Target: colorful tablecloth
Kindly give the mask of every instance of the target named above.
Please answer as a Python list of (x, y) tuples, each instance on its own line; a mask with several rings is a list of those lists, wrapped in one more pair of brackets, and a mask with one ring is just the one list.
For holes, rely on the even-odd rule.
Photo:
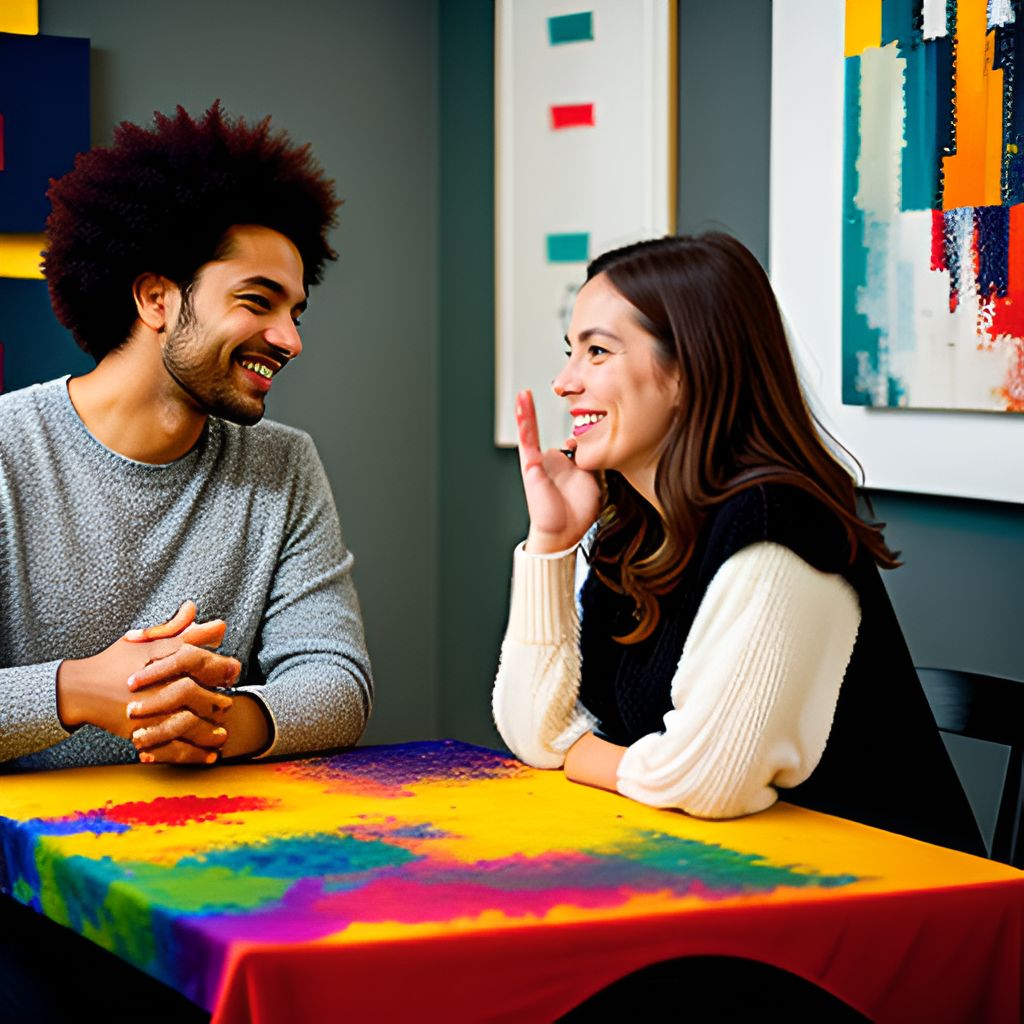
[(0, 778), (0, 884), (4, 891), (149, 972), (214, 1012), (215, 1022), (313, 1021), (341, 1017), (522, 1021), (552, 1019), (622, 975), (655, 961), (686, 955), (736, 955), (771, 963), (808, 978), (878, 1021), (1019, 1021), (1024, 940), (1024, 874), (1007, 867), (782, 804), (750, 819), (709, 823), (569, 783), (561, 772), (539, 772), (489, 750), (448, 741), (370, 748), (312, 760), (195, 770), (130, 766)]

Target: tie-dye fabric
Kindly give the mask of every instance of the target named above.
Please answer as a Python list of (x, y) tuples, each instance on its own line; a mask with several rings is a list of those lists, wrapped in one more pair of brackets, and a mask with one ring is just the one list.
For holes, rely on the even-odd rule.
[(616, 795), (573, 785), (559, 772), (539, 772), (492, 751), (448, 741), (363, 749), (305, 761), (190, 770), (129, 766), (7, 777), (0, 782), (0, 883), (5, 891), (161, 979), (212, 1011), (238, 973), (241, 951), (286, 944), (334, 948), (342, 972), (346, 948), (387, 956), (387, 943), (463, 935), (484, 944), (523, 929), (566, 924), (602, 926), (651, 921), (682, 935), (687, 917), (718, 908), (819, 908), (872, 895), (1013, 883), (1019, 922), (1023, 877), (1012, 869), (784, 805), (752, 818), (713, 823), (638, 805)]

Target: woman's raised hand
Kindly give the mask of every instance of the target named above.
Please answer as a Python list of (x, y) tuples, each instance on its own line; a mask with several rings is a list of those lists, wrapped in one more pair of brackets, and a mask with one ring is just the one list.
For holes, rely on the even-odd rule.
[(597, 518), (600, 507), (600, 487), (592, 473), (582, 470), (559, 449), (540, 450), (535, 408), (531, 392), (527, 390), (517, 394), (516, 411), (521, 469), (530, 518), (530, 526), (526, 550), (532, 553), (552, 553), (569, 549), (577, 544)]

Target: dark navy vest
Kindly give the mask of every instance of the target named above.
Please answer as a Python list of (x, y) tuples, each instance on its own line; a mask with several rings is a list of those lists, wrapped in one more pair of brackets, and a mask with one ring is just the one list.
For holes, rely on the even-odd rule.
[(785, 546), (818, 570), (843, 576), (859, 595), (861, 620), (855, 646), (844, 678), (830, 735), (821, 761), (807, 781), (779, 793), (786, 801), (936, 843), (985, 855), (974, 816), (936, 728), (890, 602), (872, 558), (862, 550), (850, 565), (848, 540), (840, 521), (827, 507), (799, 488), (778, 483), (749, 487), (712, 511), (705, 520), (693, 555), (674, 589), (659, 600), (661, 615), (655, 633), (639, 644), (623, 645), (612, 639), (630, 632), (635, 624), (633, 601), (610, 590), (591, 572), (581, 592), (582, 703), (600, 720), (602, 734), (615, 743), (629, 745), (648, 733), (663, 731), (663, 715), (672, 709), (671, 683), (686, 640), (706, 589), (722, 564), (745, 547), (765, 540)]

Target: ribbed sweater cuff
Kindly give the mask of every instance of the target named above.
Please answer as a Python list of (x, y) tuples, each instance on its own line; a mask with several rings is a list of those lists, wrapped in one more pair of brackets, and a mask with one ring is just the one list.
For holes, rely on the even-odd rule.
[(509, 621), (509, 636), (520, 642), (539, 645), (556, 644), (568, 635), (575, 635), (577, 628), (577, 613), (573, 593), (576, 557), (576, 549), (545, 555), (526, 553), (521, 543), (514, 551), (514, 569)]

